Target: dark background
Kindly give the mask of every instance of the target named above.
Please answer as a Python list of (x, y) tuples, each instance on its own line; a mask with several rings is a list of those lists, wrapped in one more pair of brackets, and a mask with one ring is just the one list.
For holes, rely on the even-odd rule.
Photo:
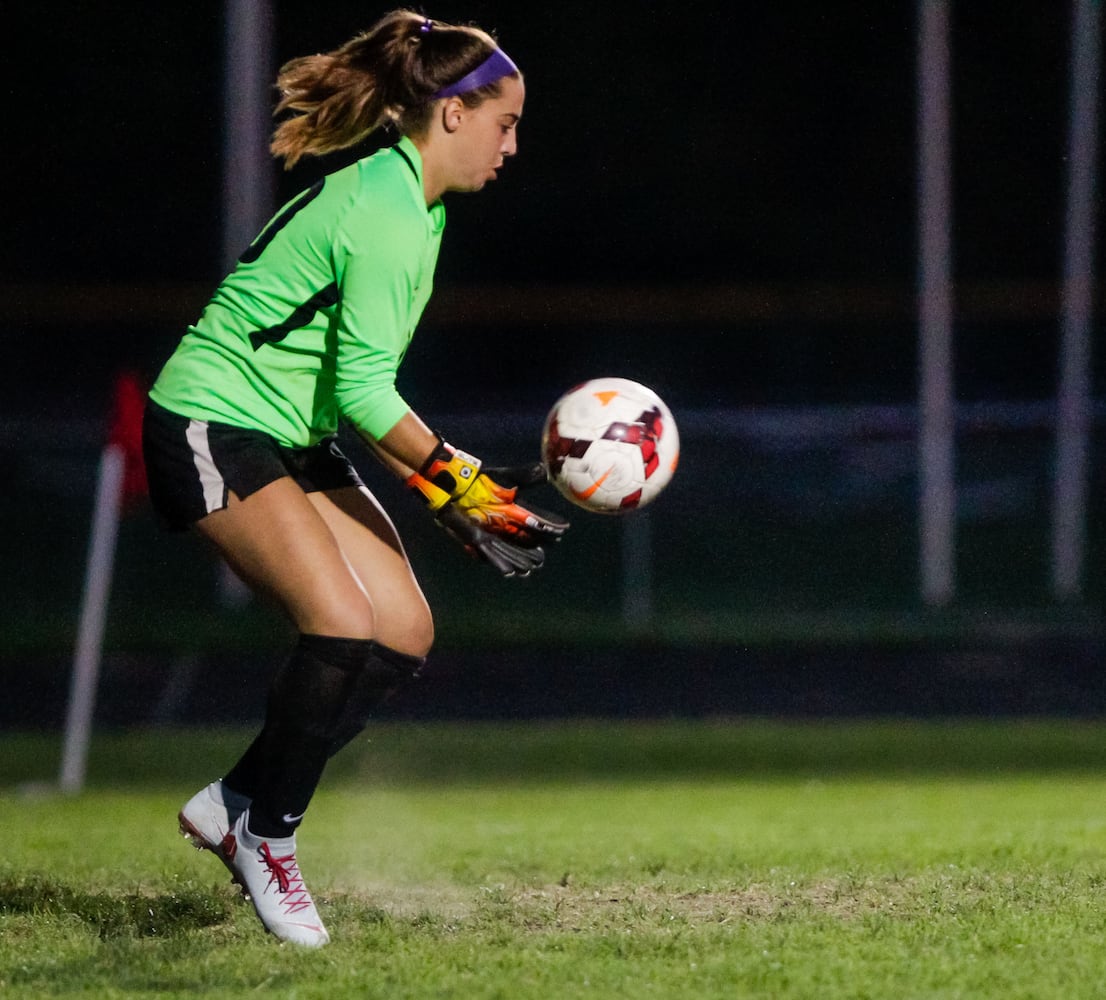
[[(526, 72), (529, 93), (518, 158), (483, 194), (451, 198), (438, 288), (489, 286), (487, 310), (501, 328), (526, 321), (510, 350), (430, 345), (426, 352), (481, 372), (498, 367), (509, 379), (481, 377), (482, 385), (510, 384), (524, 400), (536, 377), (561, 385), (566, 349), (588, 366), (634, 357), (662, 386), (713, 405), (785, 400), (913, 398), (914, 390), (916, 4), (806, 5), (641, 4), (632, 9), (579, 3), (537, 5), (474, 2), (427, 7), (440, 20), (472, 20), (494, 31)], [(59, 351), (81, 367), (105, 357), (154, 370), (220, 273), (222, 6), (203, 2), (186, 5), (66, 4), (17, 11), (6, 63), (9, 178), (0, 261), (15, 352), (4, 382), (47, 389)], [(958, 384), (961, 398), (1049, 397), (1054, 391), (1056, 286), (1062, 257), (1070, 18), (1067, 3), (953, 3), (954, 263), (959, 295)], [(718, 318), (702, 310), (684, 310), (693, 337), (672, 350), (673, 323), (593, 331), (585, 297), (567, 318), (494, 300), (497, 288), (531, 289), (564, 284), (604, 289), (747, 288)], [(383, 13), (359, 3), (275, 3), (276, 61), (336, 46)], [(75, 329), (82, 309), (60, 310), (58, 296), (74, 283), (110, 286), (123, 296), (95, 334)], [(325, 163), (274, 176), (281, 200), (306, 185)], [(447, 297), (427, 321), (458, 319)], [(160, 309), (151, 305), (151, 285), (164, 288)], [(437, 399), (450, 388), (431, 384), (425, 391)]]
[[(568, 384), (597, 374), (623, 374), (655, 386), (678, 414), (686, 445), (679, 475), (656, 509), (651, 537), (658, 607), (653, 627), (627, 636), (613, 579), (629, 526), (578, 518), (569, 540), (522, 597), (444, 553), (442, 539), (395, 508), (439, 617), (440, 683), (420, 693), (428, 712), (472, 714), (586, 712), (1096, 711), (1106, 700), (1101, 679), (1101, 424), (1096, 424), (1087, 600), (1057, 607), (1046, 590), (1052, 406), (1056, 386), (1070, 76), (1070, 5), (1063, 2), (952, 2), (955, 390), (961, 406), (959, 592), (953, 607), (936, 613), (919, 606), (916, 575), (916, 4), (810, 4), (788, 0), (770, 5), (437, 3), (426, 14), (489, 28), (526, 73), (528, 94), (518, 156), (482, 194), (451, 197), (434, 298), (400, 376), (405, 396), (460, 443), (498, 460), (532, 448), (543, 411)], [(0, 429), (10, 484), (1, 510), (11, 528), (0, 544), (7, 598), (3, 670), (14, 680), (11, 718), (49, 720), (58, 714), (79, 599), (95, 465), (117, 372), (132, 368), (150, 380), (221, 275), (222, 4), (59, 3), (7, 12), (0, 299), (3, 308)], [(124, 524), (107, 642), (116, 722), (162, 698), (166, 677), (148, 664), (198, 654), (213, 679), (228, 678), (224, 651), (281, 645), (287, 637), (263, 611), (213, 606), (212, 566), (192, 547), (170, 548), (142, 512)], [(335, 47), (387, 10), (353, 3), (275, 3), (275, 61)], [(345, 159), (339, 157), (272, 176), (281, 201)], [(1104, 395), (1100, 322), (1095, 318), (1094, 397)], [(672, 690), (669, 677), (701, 663), (697, 684)], [(524, 646), (531, 682), (521, 691), (513, 663)]]

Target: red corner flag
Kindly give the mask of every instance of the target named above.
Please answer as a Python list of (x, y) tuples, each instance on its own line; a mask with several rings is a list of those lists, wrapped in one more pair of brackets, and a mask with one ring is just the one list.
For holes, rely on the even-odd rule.
[(138, 374), (128, 371), (117, 376), (114, 388), (108, 443), (118, 446), (123, 452), (125, 463), (122, 498), (124, 506), (130, 506), (147, 495), (147, 484), (142, 449), (142, 424), (145, 405), (146, 391), (142, 380)]

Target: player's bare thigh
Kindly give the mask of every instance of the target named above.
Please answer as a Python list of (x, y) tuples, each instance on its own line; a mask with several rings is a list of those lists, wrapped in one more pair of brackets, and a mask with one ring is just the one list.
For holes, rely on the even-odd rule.
[(398, 651), (415, 656), (425, 656), (433, 643), (433, 622), (431, 612), (391, 520), (367, 488), (350, 487), (308, 494), (308, 499), (324, 520), (337, 542), (354, 575), (368, 594), (376, 613), (376, 640)]
[(376, 638), (377, 615), (370, 596), (353, 571), (326, 519), (291, 477), (276, 480), (243, 500), (231, 494), (228, 508), (211, 513), (196, 523), (198, 531), (216, 545), (230, 565), (251, 587), (278, 600), (300, 632), (356, 638)]

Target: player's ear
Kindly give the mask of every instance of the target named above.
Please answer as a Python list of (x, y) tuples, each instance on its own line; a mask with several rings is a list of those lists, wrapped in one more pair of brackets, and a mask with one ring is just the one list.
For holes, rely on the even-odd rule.
[(449, 133), (455, 132), (463, 120), (465, 109), (464, 103), (457, 97), (449, 97), (444, 101), (440, 111), (442, 125), (445, 131)]

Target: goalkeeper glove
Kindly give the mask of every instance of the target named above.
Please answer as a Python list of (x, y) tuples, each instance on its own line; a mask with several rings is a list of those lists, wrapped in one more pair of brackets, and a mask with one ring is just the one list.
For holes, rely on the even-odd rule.
[(517, 576), (522, 577), (541, 567), (544, 561), (544, 550), (539, 546), (523, 546), (512, 542), (483, 528), (480, 524), (455, 505), (449, 504), (437, 514), (437, 522), (453, 537), (458, 540), (469, 554), (488, 563), (505, 577)]
[[(540, 463), (511, 468), (490, 469), (484, 474), (479, 460), (442, 442), (419, 471), (407, 479), (407, 484), (422, 495), (443, 525), (471, 552), (486, 559), (507, 575), (527, 572), (541, 565), (544, 555), (538, 548), (543, 541), (556, 540), (569, 528), (568, 522), (560, 517), (522, 506), (516, 502), (517, 489), (545, 482), (545, 473)], [(503, 564), (503, 546), (535, 550), (536, 562), (528, 561), (527, 566), (515, 565), (517, 559), (507, 561), (514, 569), (509, 573)], [(460, 530), (467, 527), (455, 516), (458, 511), (479, 530), (479, 534)], [(497, 540), (494, 556), (490, 547), (492, 538)]]

